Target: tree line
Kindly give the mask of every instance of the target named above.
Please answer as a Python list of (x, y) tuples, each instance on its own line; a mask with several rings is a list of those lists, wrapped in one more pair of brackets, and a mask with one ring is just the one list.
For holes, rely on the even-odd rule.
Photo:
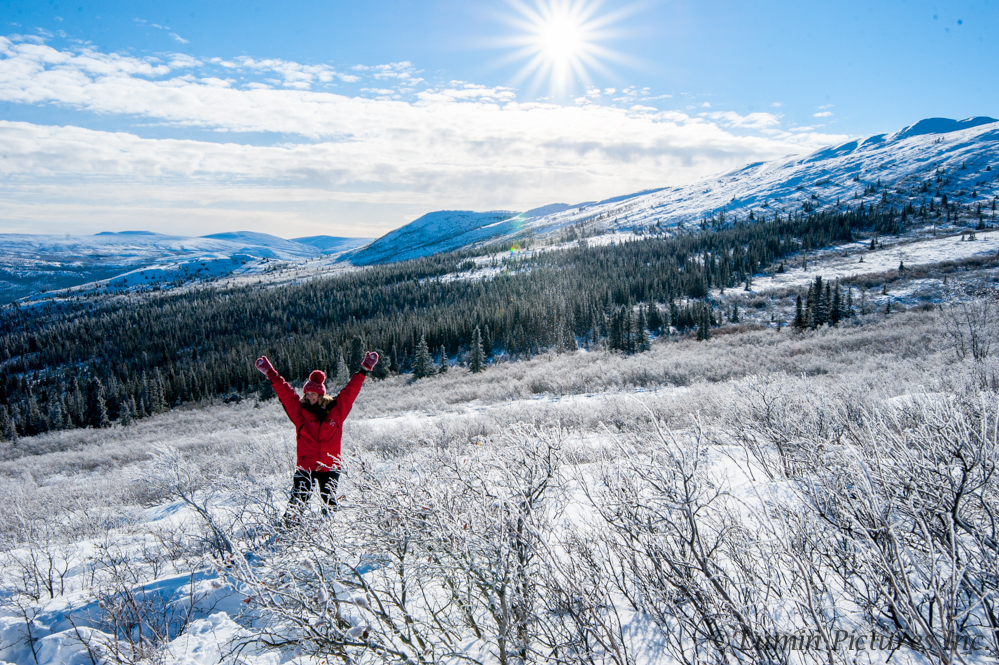
[[(681, 332), (696, 329), (702, 338), (725, 319), (708, 299), (710, 289), (750, 288), (753, 276), (796, 253), (856, 239), (858, 233), (899, 233), (910, 216), (904, 208), (861, 205), (853, 209), (756, 217), (723, 225), (716, 219), (706, 220), (706, 229), (592, 247), (582, 240), (570, 249), (516, 253), (494, 258), (463, 251), (370, 268), (278, 288), (256, 285), (112, 296), (3, 308), (0, 318), (0, 434), (9, 439), (54, 429), (105, 426), (154, 414), (181, 403), (222, 396), (270, 395), (251, 361), (266, 353), (289, 381), (303, 380), (313, 368), (323, 368), (342, 380), (359, 364), (361, 349), (377, 349), (383, 357), (378, 374), (411, 373), (418, 377), (459, 361), (481, 371), (496, 352), (520, 359), (545, 351), (597, 346), (633, 353), (648, 349), (649, 337), (671, 327)], [(496, 268), (493, 278), (455, 279), (455, 274), (477, 267)]]

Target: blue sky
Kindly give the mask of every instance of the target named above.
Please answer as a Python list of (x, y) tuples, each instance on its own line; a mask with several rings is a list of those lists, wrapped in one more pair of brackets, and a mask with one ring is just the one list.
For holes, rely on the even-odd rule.
[(915, 1), (855, 2), (576, 2), (565, 0), (302, 2), (0, 2), (0, 232), (75, 233), (137, 229), (195, 235), (246, 229), (287, 237), (318, 235), (377, 236), (437, 209), (522, 210), (553, 202), (579, 202), (688, 181), (753, 162), (813, 149), (851, 137), (897, 130), (924, 117), (999, 116), (995, 70), (999, 5), (994, 0), (939, 3)]

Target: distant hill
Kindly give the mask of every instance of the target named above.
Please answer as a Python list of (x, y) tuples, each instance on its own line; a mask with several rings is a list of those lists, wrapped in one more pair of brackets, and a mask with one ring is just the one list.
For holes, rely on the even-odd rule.
[(514, 233), (524, 224), (517, 212), (503, 211), (477, 212), (469, 211), (439, 211), (426, 214), (405, 226), (389, 233), (348, 256), (350, 262), (356, 265), (365, 265), (410, 259), (453, 250), (506, 234)]
[(207, 235), (201, 237), (208, 239), (219, 240), (240, 245), (240, 249), (251, 255), (262, 255), (267, 258), (293, 259), (298, 258), (311, 258), (320, 254), (314, 247), (263, 233), (241, 231)]
[(373, 238), (358, 238), (323, 236), (312, 236), (292, 239), (295, 242), (313, 247), (325, 254), (333, 254), (353, 250), (368, 244), (374, 240)]
[[(368, 239), (318, 237), (304, 240), (314, 242), (297, 242), (262, 233), (246, 232), (219, 233), (201, 237), (174, 236), (144, 231), (123, 231), (83, 236), (57, 235), (0, 234), (0, 302), (6, 302), (35, 293), (101, 281), (117, 287), (130, 287), (177, 280), (186, 281), (252, 270), (263, 262), (274, 260), (297, 262), (354, 248), (367, 243)], [(335, 249), (336, 243), (340, 243), (345, 249)]]

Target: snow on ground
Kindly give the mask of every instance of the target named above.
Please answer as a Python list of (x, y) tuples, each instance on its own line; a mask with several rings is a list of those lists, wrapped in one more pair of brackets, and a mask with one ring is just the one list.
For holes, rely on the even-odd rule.
[[(320, 665), (315, 661), (297, 655), (290, 649), (284, 652), (266, 651), (244, 642), (251, 634), (248, 628), (261, 618), (243, 602), (245, 596), (209, 567), (191, 571), (169, 569), (141, 580), (131, 589), (136, 596), (182, 615), (192, 609), (191, 619), (178, 635), (172, 632), (161, 661), (189, 665), (215, 665), (221, 662), (248, 665)], [(30, 624), (13, 611), (0, 614), (0, 661), (22, 665), (82, 665), (93, 662), (81, 640), (100, 641), (109, 637), (99, 632), (101, 607), (86, 581), (93, 572), (85, 563), (97, 546), (108, 547), (107, 542), (81, 541), (74, 544), (68, 582), (73, 592), (29, 608)], [(524, 413), (524, 406), (548, 403), (590, 412), (609, 402), (626, 400), (668, 402), (671, 397), (689, 392), (689, 388), (665, 387), (656, 389), (550, 396), (487, 404), (475, 401), (454, 405), (449, 409), (397, 412), (363, 420), (365, 427), (377, 431), (396, 431), (408, 427), (431, 430), (455, 415), (472, 415)], [(762, 482), (751, 476), (746, 451), (720, 441), (702, 453), (705, 477), (747, 529), (757, 527), (762, 534), (772, 527), (766, 523), (766, 506), (778, 499), (786, 505), (795, 499), (784, 481)], [(191, 508), (182, 502), (174, 501), (135, 510), (137, 524), (131, 530), (109, 532), (108, 541), (125, 552), (134, 552), (149, 544), (143, 532), (158, 528), (181, 532), (184, 522), (196, 518)], [(583, 489), (597, 485), (606, 462), (581, 461), (568, 466), (569, 490), (556, 507), (566, 525), (585, 525), (596, 518)], [(622, 634), (627, 638), (634, 662), (653, 665), (670, 663), (664, 652), (661, 633), (648, 618), (629, 611), (623, 599), (619, 599)], [(565, 445), (592, 451), (594, 458), (619, 446), (618, 434), (608, 430), (570, 433)], [(904, 396), (888, 400), (901, 408), (935, 396)], [(37, 643), (33, 655), (25, 640), (28, 624)], [(198, 430), (192, 437), (205, 437), (201, 420), (188, 426)], [(874, 659), (878, 652), (856, 654), (859, 659)], [(892, 662), (908, 662), (904, 653), (896, 653)], [(246, 411), (240, 411), (240, 422), (247, 421)], [(233, 649), (242, 645), (236, 661)], [(277, 403), (267, 407), (279, 411)], [(924, 242), (944, 242), (946, 238)]]
[[(999, 232), (977, 231), (975, 240), (965, 240), (968, 234), (964, 233), (916, 240), (884, 241), (878, 249), (870, 251), (870, 241), (860, 241), (830, 248), (814, 254), (785, 261), (785, 273), (753, 278), (752, 289), (756, 292), (764, 292), (777, 289), (805, 287), (818, 276), (830, 281), (868, 274), (884, 273), (897, 270), (902, 263), (908, 268), (950, 261), (959, 261), (976, 257), (996, 256), (999, 251)], [(802, 259), (806, 259), (807, 266), (803, 266)]]

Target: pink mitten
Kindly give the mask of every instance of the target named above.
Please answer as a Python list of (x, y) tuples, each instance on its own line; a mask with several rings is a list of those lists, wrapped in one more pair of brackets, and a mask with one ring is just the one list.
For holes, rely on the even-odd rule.
[(255, 363), (255, 367), (262, 373), (269, 376), (276, 371), (273, 367), (269, 360), (265, 357), (259, 357)]
[(379, 355), (375, 352), (367, 352), (364, 357), (362, 361), (361, 366), (365, 371), (371, 371), (377, 363), (379, 359)]

